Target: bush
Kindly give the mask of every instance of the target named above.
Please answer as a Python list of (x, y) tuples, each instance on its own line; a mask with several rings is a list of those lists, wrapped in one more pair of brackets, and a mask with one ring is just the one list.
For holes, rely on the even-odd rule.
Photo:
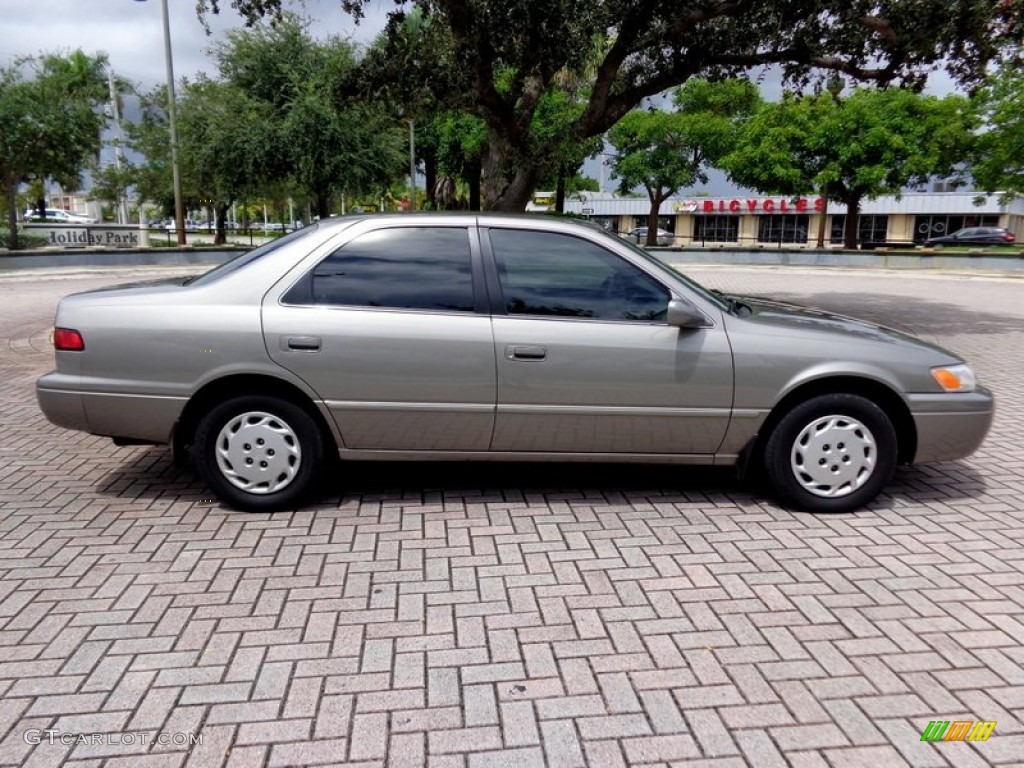
[[(35, 235), (28, 235), (21, 231), (18, 238), (18, 250), (23, 250), (48, 246), (49, 241), (46, 237)], [(11, 249), (9, 228), (4, 227), (0, 227), (0, 248)]]

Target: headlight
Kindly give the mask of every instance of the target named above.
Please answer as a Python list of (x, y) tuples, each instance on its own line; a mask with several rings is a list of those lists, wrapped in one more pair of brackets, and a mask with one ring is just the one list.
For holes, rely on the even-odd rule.
[(931, 375), (943, 390), (947, 392), (971, 392), (975, 389), (976, 381), (974, 374), (970, 367), (964, 364), (931, 368)]

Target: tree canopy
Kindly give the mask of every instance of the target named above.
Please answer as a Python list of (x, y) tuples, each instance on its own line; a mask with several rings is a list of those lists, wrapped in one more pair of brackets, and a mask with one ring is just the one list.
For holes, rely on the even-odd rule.
[(691, 80), (674, 94), (675, 111), (637, 109), (627, 114), (609, 131), (609, 140), (619, 153), (613, 163), (613, 173), (620, 179), (619, 192), (628, 193), (640, 185), (646, 190), (651, 206), (648, 216), (647, 245), (656, 245), (658, 213), (661, 204), (679, 189), (699, 181), (707, 183), (706, 169), (731, 148), (738, 124), (752, 112), (760, 102), (758, 91), (750, 81), (730, 80), (714, 83), (699, 78)]
[(105, 115), (94, 106), (106, 96), (107, 82), (104, 72), (106, 61), (103, 55), (89, 56), (79, 50), (66, 55), (47, 54), (35, 59), (27, 59), (0, 70), (0, 180), (7, 203), (7, 217), (12, 247), (17, 247), (17, 188), (23, 182), (51, 178), (68, 187), (77, 187), (81, 172), (99, 152), (101, 131), (106, 121)]
[[(804, 84), (824, 70), (838, 71), (856, 79), (918, 86), (936, 66), (943, 66), (961, 83), (974, 83), (983, 76), (985, 66), (1007, 45), (1019, 43), (1024, 0), (725, 0), (694, 2), (671, 0), (591, 0), (585, 3), (540, 3), (529, 0), (398, 0), (388, 28), (389, 53), (401, 64), (400, 76), (413, 88), (429, 90), (440, 102), (468, 111), (485, 121), (489, 147), (484, 160), (484, 195), (489, 209), (522, 209), (536, 184), (558, 162), (550, 141), (537, 141), (533, 118), (545, 94), (559, 88), (559, 75), (593, 69), (594, 75), (585, 103), (562, 136), (578, 139), (601, 135), (644, 99), (701, 75), (712, 79), (745, 75), (753, 68), (777, 64), (791, 83)], [(232, 4), (251, 24), (264, 16), (280, 17), (286, 0), (232, 0)], [(411, 52), (400, 22), (411, 8), (419, 9), (429, 21), (430, 31)], [(342, 0), (341, 7), (358, 18), (369, 0)], [(199, 13), (218, 12), (221, 0), (196, 0)]]
[[(287, 14), (275, 27), (233, 31), (217, 52), (219, 76), (185, 83), (178, 98), (178, 150), (184, 195), (193, 207), (200, 205), (216, 212), (219, 241), (223, 239), (226, 213), (232, 203), (268, 190), (312, 200), (318, 216), (329, 216), (331, 196), (341, 191), (359, 192), (384, 188), (401, 171), (403, 160), (401, 125), (396, 125), (380, 105), (342, 97), (336, 88), (358, 61), (352, 44), (338, 38), (316, 41), (309, 35), (307, 23)], [(142, 124), (129, 127), (134, 147), (148, 158), (136, 174), (141, 197), (164, 203), (170, 196), (170, 164), (164, 88), (149, 95)]]
[(721, 161), (734, 182), (763, 192), (797, 195), (818, 191), (827, 199), (847, 204), (845, 246), (856, 248), (860, 202), (885, 194), (899, 194), (905, 187), (925, 184), (934, 176), (955, 176), (969, 155), (975, 119), (967, 98), (953, 95), (941, 99), (900, 88), (877, 89), (861, 87), (846, 98), (837, 98), (827, 93), (803, 97), (788, 95), (779, 102), (766, 104), (744, 126), (738, 136), (736, 149)]
[(990, 193), (999, 192), (1006, 198), (1024, 196), (1024, 72), (1008, 64), (999, 68), (975, 97), (978, 110), (986, 128), (977, 137), (972, 167), (973, 176), (978, 187)]

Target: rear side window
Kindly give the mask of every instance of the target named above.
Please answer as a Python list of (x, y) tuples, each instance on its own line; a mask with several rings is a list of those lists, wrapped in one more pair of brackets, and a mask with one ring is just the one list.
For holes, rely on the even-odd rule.
[(369, 232), (358, 236), (318, 264), (313, 272), (310, 286), (313, 304), (440, 311), (474, 312), (474, 303), (469, 234), (467, 228), (445, 227), (399, 227)]

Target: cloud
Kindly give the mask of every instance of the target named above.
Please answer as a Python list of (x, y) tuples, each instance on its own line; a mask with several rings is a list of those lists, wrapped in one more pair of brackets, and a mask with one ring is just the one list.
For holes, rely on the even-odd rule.
[[(5, 2), (3, 11), (4, 33), (0, 38), (0, 67), (21, 56), (80, 49), (89, 54), (106, 53), (114, 70), (121, 76), (139, 84), (146, 90), (166, 81), (161, 0), (49, 0), (45, 3)], [(192, 78), (199, 72), (213, 73), (216, 67), (209, 50), (224, 40), (228, 30), (244, 26), (242, 19), (230, 6), (230, 0), (223, 0), (220, 14), (209, 17), (211, 35), (207, 35), (196, 14), (194, 3), (181, 0), (168, 0), (175, 79)], [(341, 10), (337, 0), (306, 0), (302, 3), (286, 1), (286, 7), (314, 20), (312, 30), (315, 36), (342, 35), (363, 43), (371, 40), (383, 27), (387, 11), (395, 6), (375, 0), (368, 6), (366, 18), (358, 25)]]

